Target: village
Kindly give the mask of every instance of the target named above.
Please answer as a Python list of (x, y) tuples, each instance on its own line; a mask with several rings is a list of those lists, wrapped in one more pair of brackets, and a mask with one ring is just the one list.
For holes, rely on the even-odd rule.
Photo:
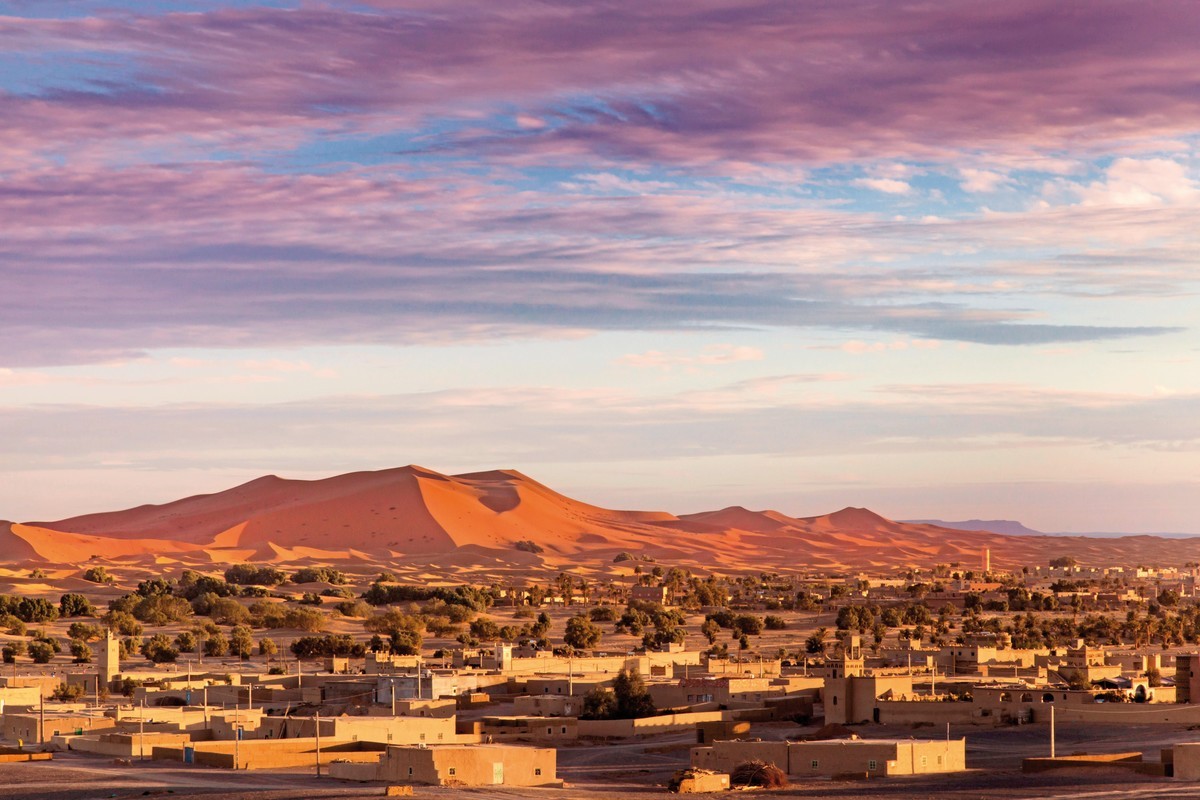
[[(143, 580), (128, 594), (113, 575), (94, 573), (96, 601), (109, 596), (107, 614), (79, 591), (50, 599), (0, 597), (4, 668), (0, 681), (0, 762), (31, 771), (84, 762), (126, 777), (148, 768), (222, 773), (236, 786), (238, 773), (268, 774), (392, 794), (488, 787), (571, 792), (773, 790), (883, 782), (1029, 780), (1063, 771), (1077, 781), (1200, 782), (1200, 688), (1196, 592), (1199, 569), (1083, 568), (1066, 559), (1007, 572), (993, 570), (986, 551), (972, 570), (956, 564), (892, 575), (693, 576), (684, 570), (642, 565), (627, 580), (588, 584), (563, 575), (526, 586), (410, 587), (379, 575), (356, 593), (352, 577), (330, 569), (287, 577), (277, 568), (234, 567), (222, 578), (188, 571), (177, 578)], [(1113, 731), (1154, 731), (1148, 747)]]

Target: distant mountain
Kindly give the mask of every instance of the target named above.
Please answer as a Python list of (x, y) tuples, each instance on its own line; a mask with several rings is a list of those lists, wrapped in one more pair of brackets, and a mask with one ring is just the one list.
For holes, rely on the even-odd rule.
[(914, 524), (927, 524), (956, 530), (975, 531), (985, 531), (999, 534), (1017, 536), (1035, 536), (1052, 535), (1027, 527), (1018, 521), (1012, 520), (986, 520), (976, 519), (961, 521), (947, 521), (931, 519), (923, 520), (904, 520), (904, 522)]

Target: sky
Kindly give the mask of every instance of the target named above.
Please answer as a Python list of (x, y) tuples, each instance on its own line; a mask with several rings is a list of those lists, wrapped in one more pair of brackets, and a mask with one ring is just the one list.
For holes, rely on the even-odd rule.
[(447, 473), (511, 467), (581, 500), (612, 507), (694, 512), (737, 504), (803, 516), (863, 505), (892, 518), (1015, 519), (1045, 531), (1200, 531), (1200, 57), (1200, 9), (1193, 0), (886, 0), (695, 0), (686, 4), (619, 0), (466, 0), (260, 1), (0, 0), (0, 519), (47, 520), (220, 490), (267, 473), (302, 479), (415, 463)]

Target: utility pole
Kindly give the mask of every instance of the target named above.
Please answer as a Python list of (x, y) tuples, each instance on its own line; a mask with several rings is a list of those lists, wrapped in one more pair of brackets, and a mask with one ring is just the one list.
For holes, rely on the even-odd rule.
[(316, 762), (316, 776), (321, 777), (320, 746), (320, 725), (319, 708), (314, 717), (315, 748)]
[(145, 698), (143, 697), (141, 704), (141, 711), (139, 717), (139, 750), (140, 760), (145, 760), (144, 743), (145, 703)]
[(1050, 709), (1050, 756), (1052, 759), (1056, 757), (1055, 746), (1055, 708), (1053, 704), (1051, 704)]

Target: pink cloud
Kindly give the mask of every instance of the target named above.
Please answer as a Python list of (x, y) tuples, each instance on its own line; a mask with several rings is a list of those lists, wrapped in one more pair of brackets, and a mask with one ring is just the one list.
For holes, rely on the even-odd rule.
[(514, 110), (511, 129), (489, 125), (458, 140), (457, 147), (553, 158), (581, 154), (701, 163), (717, 160), (810, 161), (897, 156), (937, 157), (964, 146), (1018, 152), (1191, 133), (1200, 119), (1193, 43), (1200, 37), (1200, 17), (1187, 1), (1097, 3), (1086, 8), (1034, 0), (924, 4), (847, 2), (824, 4), (700, 2), (679, 6), (619, 1), (597, 5), (543, 3), (487, 4), (450, 0), (440, 4), (386, 3), (374, 15), (317, 7), (55, 20), (0, 20), (0, 44), (11, 51), (56, 49), (117, 54), (135, 62), (134, 77), (96, 92), (72, 91), (0, 98), (3, 138), (9, 148), (41, 150), (109, 138), (210, 137), (227, 144), (259, 149), (291, 137), (410, 129), (436, 118), (469, 119)]

